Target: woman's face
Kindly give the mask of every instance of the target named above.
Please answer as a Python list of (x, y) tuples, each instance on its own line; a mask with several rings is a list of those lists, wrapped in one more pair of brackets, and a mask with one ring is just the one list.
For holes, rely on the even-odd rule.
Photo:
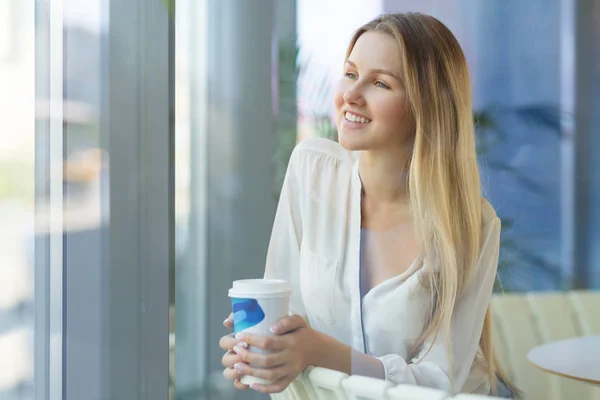
[(356, 42), (344, 66), (344, 72), (334, 95), (339, 141), (342, 146), (349, 150), (373, 150), (403, 147), (412, 142), (414, 126), (410, 109), (406, 107), (407, 97), (400, 77), (401, 69), (401, 61), (397, 43), (392, 36), (382, 33), (370, 31), (361, 35)]

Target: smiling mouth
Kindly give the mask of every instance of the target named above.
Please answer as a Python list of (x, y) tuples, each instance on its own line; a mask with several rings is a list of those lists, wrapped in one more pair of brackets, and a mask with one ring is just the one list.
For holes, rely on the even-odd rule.
[(344, 117), (347, 121), (352, 122), (366, 124), (371, 122), (371, 120), (367, 118), (358, 116), (349, 112), (344, 112)]

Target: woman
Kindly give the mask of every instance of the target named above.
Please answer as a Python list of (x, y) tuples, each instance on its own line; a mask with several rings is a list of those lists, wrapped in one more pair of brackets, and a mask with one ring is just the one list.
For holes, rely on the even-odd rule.
[[(442, 23), (430, 16), (412, 13), (383, 15), (357, 30), (350, 42), (339, 86), (334, 97), (339, 143), (315, 138), (300, 143), (292, 154), (277, 211), (267, 258), (265, 277), (287, 279), (294, 289), (290, 307), (294, 315), (273, 326), (275, 337), (222, 337), (220, 345), (229, 352), (223, 358), (224, 374), (237, 388), (244, 389), (238, 378), (246, 374), (275, 381), (270, 385), (253, 385), (253, 389), (271, 394), (283, 390), (308, 364), (402, 383), (434, 387), (452, 392), (497, 393), (498, 381), (503, 381), (513, 393), (519, 394), (499, 366), (491, 344), (489, 305), (498, 262), (500, 222), (490, 204), (482, 198), (475, 148), (470, 84), (465, 57), (456, 39)], [(274, 352), (267, 355), (247, 352), (248, 343)], [(224, 325), (233, 326), (229, 317)]]

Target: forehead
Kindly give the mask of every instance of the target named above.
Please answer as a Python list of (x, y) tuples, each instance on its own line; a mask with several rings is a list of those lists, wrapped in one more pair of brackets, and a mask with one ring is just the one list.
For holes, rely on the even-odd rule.
[(348, 58), (351, 61), (360, 69), (385, 69), (395, 73), (401, 70), (401, 60), (399, 46), (395, 38), (388, 34), (379, 32), (369, 31), (361, 35), (356, 42)]

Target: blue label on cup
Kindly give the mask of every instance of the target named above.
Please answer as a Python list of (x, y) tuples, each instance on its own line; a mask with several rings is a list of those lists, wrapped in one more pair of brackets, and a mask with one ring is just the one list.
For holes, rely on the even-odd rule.
[(232, 303), (234, 323), (234, 332), (237, 333), (260, 323), (265, 318), (265, 314), (263, 310), (256, 299), (240, 298), (232, 298)]

